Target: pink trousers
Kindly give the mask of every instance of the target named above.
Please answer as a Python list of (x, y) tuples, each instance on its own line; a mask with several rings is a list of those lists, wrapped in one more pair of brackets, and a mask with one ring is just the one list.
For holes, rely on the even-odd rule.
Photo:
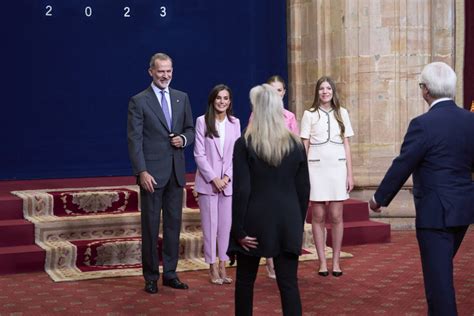
[(199, 194), (199, 204), (201, 216), (201, 223), (204, 240), (204, 254), (205, 262), (210, 264), (216, 262), (216, 253), (221, 261), (227, 261), (229, 258), (226, 253), (228, 248), (229, 242), (232, 217), (231, 211), (232, 197), (220, 193), (216, 195), (209, 195)]

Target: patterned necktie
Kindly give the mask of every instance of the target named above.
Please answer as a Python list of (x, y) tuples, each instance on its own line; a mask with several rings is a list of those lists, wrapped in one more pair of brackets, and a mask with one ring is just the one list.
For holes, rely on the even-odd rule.
[(171, 131), (172, 126), (171, 125), (171, 118), (167, 101), (165, 95), (166, 92), (163, 90), (161, 90), (162, 97), (161, 98), (161, 104), (164, 115), (169, 129)]

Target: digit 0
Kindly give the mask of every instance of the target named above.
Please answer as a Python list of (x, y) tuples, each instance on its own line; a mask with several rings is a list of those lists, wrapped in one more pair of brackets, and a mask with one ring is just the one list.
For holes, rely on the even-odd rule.
[(84, 12), (85, 16), (90, 17), (92, 16), (92, 8), (90, 6), (86, 6), (84, 10)]

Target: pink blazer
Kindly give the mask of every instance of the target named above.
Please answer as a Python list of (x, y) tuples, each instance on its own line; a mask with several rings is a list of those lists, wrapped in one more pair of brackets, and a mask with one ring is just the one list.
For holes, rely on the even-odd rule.
[(283, 109), (284, 115), (285, 123), (288, 129), (292, 132), (297, 135), (299, 135), (299, 131), (297, 121), (295, 116), (292, 112), (285, 109)]
[[(196, 132), (194, 150), (194, 155), (197, 167), (195, 182), (195, 190), (199, 193), (210, 195), (216, 195), (216, 192), (213, 192), (212, 180), (217, 177), (222, 179), (226, 174), (232, 180), (232, 163), (234, 143), (241, 136), (240, 126), (240, 122), (237, 118), (232, 117), (233, 121), (226, 120), (225, 131), (224, 149), (221, 153), (219, 138), (213, 137), (205, 137), (206, 125), (204, 115), (197, 118), (195, 130)], [(229, 182), (223, 193), (228, 196), (232, 195), (232, 184)]]
[[(285, 109), (283, 109), (284, 118), (285, 124), (289, 131), (299, 136), (299, 130), (297, 121), (295, 116), (292, 112)], [(253, 114), (252, 112), (249, 118), (249, 124), (253, 117)]]

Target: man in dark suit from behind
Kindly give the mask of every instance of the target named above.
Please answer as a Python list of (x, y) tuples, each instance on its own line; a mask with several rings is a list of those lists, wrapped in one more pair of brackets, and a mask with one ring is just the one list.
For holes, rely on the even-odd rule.
[(413, 193), (416, 212), (416, 234), (419, 246), (429, 315), (457, 315), (453, 275), (453, 259), (470, 224), (474, 222), (474, 184), (472, 178), (474, 166), (474, 114), (457, 106), (453, 101), (456, 85), (456, 74), (446, 63), (434, 62), (425, 66), (421, 74), (419, 85), (424, 99), (430, 107), (427, 112), (413, 119), (410, 123), (399, 155), (393, 162), (368, 205), (373, 211), (380, 212), (380, 207), (388, 205), (411, 174), (413, 174)]
[(152, 84), (146, 89), (130, 99), (128, 110), (128, 149), (133, 170), (137, 177), (137, 181), (140, 187), (141, 203), (142, 251), (143, 274), (145, 279), (145, 291), (152, 294), (158, 293), (159, 263), (157, 246), (159, 231), (161, 210), (163, 219), (163, 241), (162, 246), (163, 270), (163, 285), (178, 289), (187, 289), (188, 285), (180, 281), (176, 273), (179, 251), (179, 242), (182, 212), (183, 188), (185, 184), (185, 168), (184, 147), (193, 143), (195, 134), (190, 103), (187, 94), (169, 87), (172, 78), (173, 68), (172, 60), (167, 54), (157, 53), (150, 60), (149, 74), (152, 78)]

